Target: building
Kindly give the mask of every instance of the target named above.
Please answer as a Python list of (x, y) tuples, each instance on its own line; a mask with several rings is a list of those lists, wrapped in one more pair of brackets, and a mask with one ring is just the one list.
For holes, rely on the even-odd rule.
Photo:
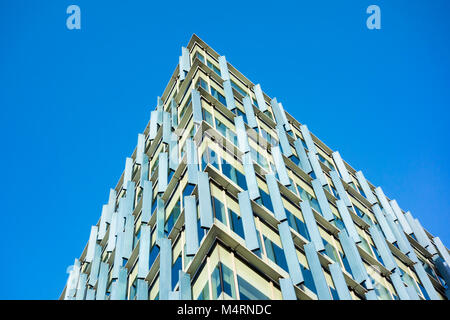
[(447, 299), (450, 293), (447, 284), (450, 280), (450, 257), (447, 249), (438, 238), (429, 234), (411, 214), (403, 211), (395, 200), (390, 200), (381, 189), (368, 182), (361, 171), (357, 171), (342, 159), (338, 151), (333, 151), (283, 109), (283, 104), (265, 94), (259, 84), (255, 85), (194, 34), (187, 47), (183, 48), (179, 62), (143, 133), (139, 134), (135, 151), (125, 162), (125, 169), (115, 188), (110, 190), (108, 203), (104, 204), (100, 219), (91, 229), (90, 238), (80, 257), (74, 263), (61, 299), (298, 299), (306, 300), (349, 299), (357, 300), (396, 299)]

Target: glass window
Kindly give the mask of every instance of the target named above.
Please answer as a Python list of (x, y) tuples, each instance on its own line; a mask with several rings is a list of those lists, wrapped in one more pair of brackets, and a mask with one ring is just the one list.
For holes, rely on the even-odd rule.
[(234, 279), (234, 275), (232, 271), (226, 265), (222, 264), (221, 265), (222, 274), (223, 282), (223, 290), (226, 294), (234, 299), (236, 298), (235, 288)]
[(268, 210), (273, 212), (273, 208), (271, 200), (269, 194), (268, 194), (260, 188), (259, 189), (259, 190), (261, 197), (255, 201), (259, 204), (266, 207)]
[(305, 141), (301, 139), (302, 144), (305, 149), (308, 150), (308, 149), (307, 145)]
[(171, 169), (169, 171), (168, 178), (168, 182), (169, 184), (175, 172), (173, 169)]
[(165, 231), (166, 235), (170, 234), (171, 231), (180, 214), (180, 200), (178, 200), (174, 206), (166, 222), (165, 229)]
[[(159, 248), (154, 243), (150, 250), (149, 261), (149, 263), (150, 269), (156, 259), (159, 253)], [(152, 233), (152, 238), (156, 237), (155, 236), (156, 229), (155, 227)]]
[(220, 262), (219, 262), (215, 268), (211, 275), (212, 288), (213, 292), (213, 299), (216, 300), (219, 298), (222, 292), (226, 294), (231, 298), (236, 299), (236, 295), (234, 281), (234, 275), (232, 271), (227, 266)]
[(220, 272), (219, 268), (220, 262), (213, 271), (211, 275), (212, 291), (212, 296), (213, 300), (217, 300), (222, 292), (221, 285), (220, 276)]
[(339, 254), (342, 260), (344, 268), (349, 274), (353, 276), (352, 272), (351, 271), (350, 265), (349, 265), (347, 257), (341, 252), (339, 252)]
[(209, 282), (207, 281), (204, 287), (197, 298), (197, 300), (208, 300), (210, 299), (209, 292)]
[(300, 165), (300, 161), (298, 157), (295, 155), (293, 154), (289, 157), (292, 162), (298, 166), (301, 167)]
[(159, 158), (158, 156), (153, 164), (152, 169), (151, 167), (151, 172), (150, 176), (152, 177), (153, 175), (157, 170), (158, 168)]
[(236, 90), (244, 97), (248, 94), (242, 89), (232, 80), (231, 79), (231, 84), (234, 89)]
[(134, 236), (133, 243), (133, 250), (136, 246), (138, 241), (139, 241), (141, 233), (141, 229), (139, 226), (139, 228), (135, 234)]
[(233, 166), (223, 159), (222, 162), (222, 171), (228, 178), (234, 182), (243, 189), (245, 190), (247, 189), (247, 185), (245, 177), (242, 173)]
[(190, 104), (191, 100), (191, 96), (190, 96), (182, 108), (180, 112), (180, 114), (179, 119), (183, 119), (183, 117), (187, 109)]
[(357, 206), (353, 205), (354, 212), (360, 217), (362, 218), (364, 214), (359, 210)]
[(363, 190), (362, 191), (362, 187), (361, 189), (359, 185), (357, 187), (361, 195), (362, 195), (367, 198)]
[(239, 290), (240, 300), (268, 300), (269, 298), (254, 287), (248, 282), (238, 275), (237, 277), (238, 279), (238, 286)]
[(211, 95), (220, 102), (224, 105), (226, 106), (226, 100), (224, 96), (211, 86)]
[(251, 146), (250, 145), (250, 150), (252, 159), (256, 162), (263, 168), (268, 172), (269, 172), (269, 165), (267, 161), (267, 158), (263, 156), (255, 149)]
[(179, 280), (179, 271), (182, 270), (182, 261), (181, 254), (180, 254), (175, 261), (172, 267), (172, 290), (174, 289), (177, 284)]
[(267, 142), (270, 145), (276, 145), (277, 141), (277, 140), (273, 138), (271, 134), (270, 134), (265, 130), (262, 128), (260, 128), (260, 132), (262, 136)]
[(221, 76), (221, 73), (219, 68), (218, 68), (208, 60), (207, 62), (207, 66), (215, 72), (220, 76)]
[(209, 87), (206, 81), (200, 77), (197, 82), (196, 85), (196, 87), (200, 87), (204, 89), (205, 91), (209, 92)]
[(183, 255), (184, 257), (184, 270), (186, 270), (188, 265), (189, 265), (189, 263), (193, 260), (194, 256), (187, 256), (186, 253), (186, 242), (184, 245)]
[(210, 124), (211, 127), (214, 127), (213, 120), (211, 113), (206, 110), (202, 108), (203, 118), (208, 124)]
[(222, 135), (223, 136), (229, 140), (235, 145), (237, 146), (238, 144), (237, 135), (230, 129), (224, 124), (219, 120), (216, 117), (216, 128)]
[(187, 183), (183, 191), (183, 200), (185, 196), (190, 196), (192, 193), (195, 187), (195, 185)]
[(330, 287), (328, 288), (330, 289), (332, 296), (333, 300), (340, 300), (337, 292), (334, 288)]
[(229, 218), (230, 222), (230, 226), (232, 230), (242, 238), (245, 239), (242, 220), (240, 216), (232, 210), (230, 209), (228, 209)]
[(311, 271), (302, 265), (301, 266), (302, 272), (304, 279), (304, 286), (306, 287), (314, 293), (317, 294), (316, 288), (314, 282)]
[(339, 230), (343, 230), (345, 229), (345, 225), (342, 220), (338, 217), (334, 215), (334, 221), (333, 219), (332, 224), (338, 228)]
[(264, 111), (263, 113), (267, 116), (272, 120), (274, 120), (272, 113), (268, 110)]
[(382, 258), (379, 253), (379, 252), (376, 247), (375, 248), (372, 244), (371, 247), (373, 251), (375, 254), (376, 259), (382, 264), (384, 265)]
[(245, 113), (240, 110), (239, 108), (235, 108), (232, 112), (238, 116), (242, 116), (243, 117), (243, 121), (247, 124), (248, 124), (247, 118)]
[(327, 167), (333, 171), (335, 171), (335, 169), (333, 165), (326, 159), (321, 155), (318, 152), (318, 157), (321, 162), (324, 163)]
[(203, 55), (198, 52), (197, 51), (195, 57), (199, 59), (201, 62), (205, 63), (205, 60)]
[(266, 251), (267, 257), (287, 272), (289, 272), (288, 269), (285, 255), (283, 249), (278, 246), (265, 236), (263, 234), (264, 243)]
[(322, 212), (321, 210), (318, 202), (317, 199), (312, 196), (302, 188), (298, 185), (297, 186), (298, 192), (300, 196), (300, 197), (303, 201), (307, 201), (309, 202), (311, 207), (319, 213), (322, 214)]
[(368, 253), (371, 255), (373, 255), (371, 251), (370, 247), (367, 241), (364, 237), (359, 236), (361, 241), (358, 245)]
[[(201, 243), (201, 242), (205, 236), (206, 234), (206, 230), (201, 227), (201, 223), (200, 218), (198, 218), (197, 223), (197, 227), (199, 243)], [(197, 211), (198, 213), (198, 210)]]
[(216, 169), (220, 170), (219, 167), (218, 163), (220, 162), (220, 159), (216, 152), (208, 147), (207, 147), (202, 156), (202, 170), (204, 170), (207, 164), (209, 164), (213, 165)]
[(336, 262), (339, 262), (338, 254), (337, 254), (336, 250), (333, 245), (332, 245), (324, 239), (322, 237), (323, 244), (324, 242), (325, 251), (326, 255), (330, 258)]
[(129, 300), (134, 300), (136, 296), (137, 288), (137, 278), (135, 278), (130, 288), (130, 293)]
[(285, 210), (287, 217), (288, 222), (291, 227), (309, 241), (310, 241), (310, 237), (305, 223), (298, 218), (288, 210), (285, 207)]
[(217, 219), (224, 224), (227, 225), (227, 223), (225, 213), (225, 208), (223, 203), (215, 197), (211, 197), (213, 198), (213, 209), (215, 218)]
[(416, 282), (410, 275), (405, 272), (400, 268), (398, 268), (400, 271), (402, 275), (401, 276), (402, 280), (410, 287), (413, 287), (420, 296), (422, 294)]

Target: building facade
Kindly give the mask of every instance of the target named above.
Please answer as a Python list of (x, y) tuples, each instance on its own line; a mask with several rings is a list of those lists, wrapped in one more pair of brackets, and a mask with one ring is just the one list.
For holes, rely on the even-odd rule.
[(139, 134), (135, 151), (125, 162), (125, 169), (116, 187), (109, 192), (109, 200), (103, 206), (100, 219), (91, 229), (89, 240), (80, 257), (75, 261), (60, 299), (79, 300), (131, 299), (154, 300), (189, 299), (384, 300), (446, 300), (450, 293), (450, 257), (447, 249), (439, 239), (426, 231), (410, 212), (404, 212), (396, 201), (388, 198), (380, 187), (375, 187), (359, 172), (344, 161), (338, 151), (333, 151), (288, 113), (277, 99), (266, 95), (259, 84), (255, 85), (194, 34), (187, 47), (182, 49), (179, 63), (157, 105), (144, 132)]

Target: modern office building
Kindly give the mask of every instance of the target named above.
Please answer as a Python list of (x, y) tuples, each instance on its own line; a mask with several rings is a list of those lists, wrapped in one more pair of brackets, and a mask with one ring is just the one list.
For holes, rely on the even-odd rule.
[(450, 295), (450, 258), (448, 250), (439, 239), (428, 233), (411, 213), (403, 211), (396, 200), (387, 197), (381, 188), (373, 186), (362, 173), (345, 162), (338, 151), (332, 150), (289, 114), (278, 100), (265, 94), (259, 84), (254, 84), (199, 38), (194, 35), (180, 56), (178, 65), (157, 104), (143, 133), (138, 134), (136, 150), (125, 162), (125, 169), (115, 188), (111, 189), (98, 221), (91, 229), (89, 240), (80, 257), (75, 261), (60, 299), (161, 299), (215, 299), (392, 300), (447, 299)]

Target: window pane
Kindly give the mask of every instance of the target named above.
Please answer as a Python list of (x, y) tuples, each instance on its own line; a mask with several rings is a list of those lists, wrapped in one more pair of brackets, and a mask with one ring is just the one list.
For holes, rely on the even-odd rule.
[(230, 226), (232, 230), (242, 238), (245, 239), (242, 221), (241, 217), (236, 214), (235, 212), (230, 209), (228, 209), (229, 216), (231, 225)]
[(179, 272), (182, 268), (182, 262), (181, 255), (179, 255), (172, 267), (172, 290), (174, 289), (179, 280)]
[(223, 224), (227, 225), (225, 214), (225, 208), (222, 202), (216, 198), (214, 196), (213, 198), (214, 212), (215, 218), (222, 222)]
[(221, 288), (220, 279), (220, 275), (219, 266), (217, 265), (211, 275), (212, 289), (213, 290), (212, 295), (213, 300), (217, 300), (220, 295), (222, 291)]
[(269, 298), (265, 295), (255, 288), (249, 283), (238, 275), (238, 283), (240, 298), (242, 300), (268, 300)]
[(224, 292), (229, 296), (234, 299), (236, 299), (235, 287), (234, 282), (234, 277), (233, 273), (228, 267), (223, 264), (221, 264), (223, 277), (223, 292)]

